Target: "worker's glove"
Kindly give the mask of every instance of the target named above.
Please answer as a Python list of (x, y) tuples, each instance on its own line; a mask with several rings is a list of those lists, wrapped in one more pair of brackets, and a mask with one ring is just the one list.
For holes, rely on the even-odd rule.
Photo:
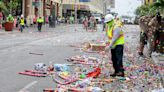
[(109, 52), (110, 48), (111, 47), (107, 46), (105, 48), (105, 52)]

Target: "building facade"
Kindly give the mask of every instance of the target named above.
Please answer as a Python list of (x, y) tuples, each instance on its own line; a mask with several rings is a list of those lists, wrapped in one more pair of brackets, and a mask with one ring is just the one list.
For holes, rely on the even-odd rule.
[(75, 14), (75, 7), (77, 10), (77, 17), (80, 18), (81, 16), (85, 16), (93, 12), (95, 13), (99, 13), (103, 14), (105, 10), (105, 6), (107, 6), (111, 5), (111, 7), (114, 7), (114, 0), (105, 0), (107, 2), (104, 2), (104, 0), (94, 0), (90, 0), (90, 2), (80, 2), (80, 0), (22, 0), (22, 13), (27, 20), (28, 25), (33, 23), (33, 18), (40, 16), (43, 17), (44, 15), (44, 17), (48, 16), (52, 14), (52, 8), (54, 5), (55, 9), (55, 15), (56, 17), (61, 16), (65, 17), (70, 16), (74, 16)]
[(41, 16), (42, 17), (46, 17), (52, 14), (52, 7), (55, 6), (55, 15), (57, 16), (61, 15), (60, 10), (61, 6), (60, 8), (61, 4), (61, 0), (23, 0), (22, 5), (23, 6), (22, 9), (22, 13), (27, 20), (28, 25), (29, 24), (32, 24), (33, 22), (33, 18)]
[(89, 0), (89, 2), (80, 2), (80, 0), (63, 0), (62, 5), (63, 3), (63, 10), (62, 8), (63, 14), (64, 18), (65, 17), (74, 15), (75, 8), (77, 8), (77, 15), (78, 13), (77, 17), (80, 18), (81, 16), (85, 16), (89, 14), (90, 13), (99, 13), (103, 14), (104, 12), (104, 4), (107, 4), (107, 7), (109, 3), (110, 5), (110, 2), (104, 3), (104, 0)]

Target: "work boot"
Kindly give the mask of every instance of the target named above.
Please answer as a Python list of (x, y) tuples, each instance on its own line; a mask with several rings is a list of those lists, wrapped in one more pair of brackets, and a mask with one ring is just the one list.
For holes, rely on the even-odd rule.
[(143, 52), (139, 52), (137, 53), (141, 56), (143, 56)]
[(120, 72), (116, 73), (116, 76), (123, 77), (124, 77), (124, 72)]
[(114, 74), (110, 74), (111, 77), (116, 77), (116, 73), (112, 73)]

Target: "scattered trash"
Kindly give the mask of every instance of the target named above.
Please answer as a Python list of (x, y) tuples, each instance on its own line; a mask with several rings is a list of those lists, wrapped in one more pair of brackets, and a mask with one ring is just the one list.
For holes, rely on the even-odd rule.
[(55, 70), (59, 72), (60, 71), (68, 71), (69, 69), (67, 65), (65, 64), (54, 64), (54, 66)]
[(164, 92), (164, 88), (160, 88), (162, 89), (155, 89), (150, 92)]
[[(47, 66), (43, 63), (39, 63), (35, 64), (34, 70), (26, 70), (23, 72), (18, 73), (20, 74), (32, 76), (43, 77), (49, 75), (48, 72), (50, 71), (54, 72), (49, 76), (53, 76), (53, 81), (58, 85), (53, 88), (55, 89), (44, 89), (44, 92), (54, 92), (52, 91), (59, 92), (108, 92), (163, 92), (164, 90), (161, 85), (161, 77), (163, 77), (164, 68), (164, 64), (163, 63), (155, 64), (150, 63), (148, 58), (144, 57), (141, 60), (137, 55), (137, 46), (139, 46), (132, 42), (136, 42), (133, 40), (140, 40), (138, 39), (134, 39), (137, 35), (133, 33), (131, 34), (134, 37), (128, 36), (128, 40), (129, 38), (133, 39), (129, 41), (125, 38), (126, 42), (125, 47), (124, 61), (125, 77), (110, 77), (110, 75), (113, 71), (113, 67), (112, 62), (113, 61), (109, 60), (110, 54), (105, 57), (103, 56), (106, 59), (99, 59), (102, 58), (102, 54), (100, 53), (93, 53), (97, 55), (95, 56), (90, 56), (91, 52), (99, 52), (104, 51), (105, 47), (105, 45), (100, 39), (95, 42), (88, 42), (77, 45), (70, 45), (73, 47), (82, 49), (79, 49), (86, 53), (87, 51), (87, 54), (81, 55), (72, 56), (72, 57), (66, 59), (70, 64), (52, 64), (48, 66)], [(30, 53), (30, 54), (39, 55), (44, 55), (42, 54), (34, 53)]]
[(46, 64), (42, 63), (37, 63), (34, 65), (34, 69), (37, 71), (42, 71), (46, 72), (47, 71), (47, 67)]
[(38, 55), (43, 55), (45, 54), (35, 53), (30, 52), (29, 54)]
[(19, 74), (30, 76), (41, 77), (45, 77), (49, 75), (45, 72), (41, 71), (30, 70), (26, 70), (23, 72), (19, 72)]

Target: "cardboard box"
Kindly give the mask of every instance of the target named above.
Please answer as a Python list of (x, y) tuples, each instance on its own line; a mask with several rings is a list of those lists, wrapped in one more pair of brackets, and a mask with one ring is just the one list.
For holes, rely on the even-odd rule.
[(104, 43), (100, 44), (91, 44), (91, 47), (92, 51), (104, 51), (106, 46), (106, 44), (102, 44)]

